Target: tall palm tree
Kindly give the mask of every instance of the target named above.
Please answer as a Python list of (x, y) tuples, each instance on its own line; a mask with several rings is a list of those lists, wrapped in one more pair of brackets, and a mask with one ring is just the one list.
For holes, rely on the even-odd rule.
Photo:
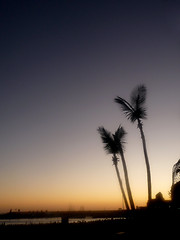
[(122, 126), (119, 126), (114, 135), (113, 136), (115, 142), (118, 148), (119, 153), (121, 157), (124, 173), (126, 185), (128, 195), (131, 208), (133, 211), (135, 208), (135, 207), (131, 191), (129, 180), (127, 168), (125, 159), (124, 155), (124, 151), (125, 135), (127, 134)]
[(119, 96), (115, 98), (115, 102), (121, 105), (121, 108), (124, 113), (129, 120), (133, 123), (136, 121), (137, 121), (137, 125), (140, 131), (140, 133), (142, 141), (144, 154), (146, 167), (147, 171), (148, 194), (148, 200), (149, 202), (152, 198), (151, 176), (151, 174), (150, 167), (147, 150), (145, 137), (143, 129), (143, 122), (142, 120), (146, 119), (147, 115), (145, 106), (144, 106), (146, 99), (146, 87), (143, 85), (139, 85), (133, 90), (131, 95), (130, 98), (130, 103), (124, 99), (120, 97)]
[(113, 138), (112, 134), (103, 127), (99, 127), (98, 130), (99, 133), (101, 137), (102, 141), (103, 142), (105, 151), (109, 154), (111, 154), (113, 155), (112, 160), (115, 167), (115, 168), (119, 183), (122, 194), (125, 204), (127, 210), (129, 210), (129, 206), (128, 203), (123, 186), (119, 171), (117, 166), (118, 164), (118, 160), (117, 155), (119, 150)]

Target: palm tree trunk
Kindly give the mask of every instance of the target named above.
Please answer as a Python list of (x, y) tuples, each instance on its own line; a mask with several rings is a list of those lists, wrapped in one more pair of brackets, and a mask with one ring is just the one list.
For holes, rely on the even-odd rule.
[[(123, 197), (125, 204), (127, 210), (129, 210), (129, 206), (128, 203), (124, 190), (121, 178), (120, 179), (120, 175), (117, 165), (117, 161), (114, 161), (114, 163), (117, 175), (120, 187)], [(114, 157), (117, 159), (115, 155)]]
[(151, 178), (151, 174), (149, 161), (147, 152), (146, 143), (146, 142), (143, 130), (142, 121), (141, 123), (140, 119), (138, 119), (138, 127), (140, 131), (142, 141), (144, 154), (145, 160), (147, 170), (147, 174), (148, 190), (148, 200), (149, 202), (152, 198), (152, 193)]
[(128, 195), (131, 208), (133, 211), (135, 208), (135, 207), (132, 195), (130, 186), (129, 181), (128, 173), (126, 163), (124, 156), (123, 151), (120, 151), (120, 154), (122, 162), (124, 173), (126, 185)]

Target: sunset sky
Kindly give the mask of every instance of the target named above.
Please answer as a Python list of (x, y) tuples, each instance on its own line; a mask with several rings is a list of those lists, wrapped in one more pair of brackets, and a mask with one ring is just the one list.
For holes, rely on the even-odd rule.
[[(121, 194), (111, 156), (105, 153), (97, 128), (102, 125), (113, 133), (121, 123), (128, 133), (125, 154), (133, 196), (136, 206), (146, 205), (147, 199), (147, 191), (146, 170), (140, 135), (136, 124), (128, 122), (117, 104), (112, 100), (118, 95), (128, 100), (131, 92), (138, 84), (145, 84), (147, 88), (147, 107), (148, 119), (144, 121), (144, 129), (146, 137), (152, 176), (152, 193), (153, 197), (161, 191), (165, 199), (169, 199), (169, 193), (172, 182), (172, 167), (180, 157), (180, 2), (173, 0), (149, 0), (145, 1), (117, 0), (49, 0), (28, 1), (9, 0), (0, 2), (0, 57), (1, 61), (0, 68), (1, 83), (0, 92), (0, 212), (7, 211), (11, 209), (34, 210), (78, 210), (83, 207), (87, 210), (92, 209), (116, 209), (124, 207)], [(122, 167), (120, 163), (119, 167), (122, 174)]]

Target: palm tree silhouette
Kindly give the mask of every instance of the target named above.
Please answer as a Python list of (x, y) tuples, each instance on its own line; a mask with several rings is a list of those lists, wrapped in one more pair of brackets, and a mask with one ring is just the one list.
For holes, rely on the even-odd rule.
[(146, 167), (147, 171), (148, 194), (148, 201), (150, 201), (152, 197), (151, 177), (150, 165), (149, 162), (147, 150), (145, 137), (143, 129), (143, 124), (142, 120), (147, 118), (146, 108), (144, 106), (146, 99), (146, 87), (143, 85), (138, 85), (132, 92), (130, 98), (130, 103), (124, 99), (120, 97), (119, 96), (115, 98), (115, 102), (121, 105), (121, 108), (124, 113), (129, 120), (133, 123), (136, 121), (137, 121), (137, 125), (140, 131), (140, 133), (142, 141), (144, 154)]
[(112, 134), (103, 127), (99, 127), (98, 130), (99, 133), (101, 137), (102, 141), (103, 142), (105, 151), (109, 154), (112, 154), (113, 156), (112, 158), (113, 164), (115, 167), (115, 168), (119, 183), (122, 194), (125, 204), (127, 210), (129, 210), (129, 207), (127, 199), (125, 193), (124, 189), (120, 175), (119, 170), (117, 166), (118, 164), (118, 160), (117, 155), (119, 151), (119, 150), (113, 138)]
[(135, 208), (135, 207), (131, 191), (129, 180), (127, 168), (125, 159), (124, 155), (124, 151), (125, 135), (127, 134), (122, 126), (119, 126), (114, 135), (113, 136), (115, 142), (118, 148), (119, 153), (121, 157), (124, 173), (126, 185), (128, 195), (131, 208), (133, 211)]

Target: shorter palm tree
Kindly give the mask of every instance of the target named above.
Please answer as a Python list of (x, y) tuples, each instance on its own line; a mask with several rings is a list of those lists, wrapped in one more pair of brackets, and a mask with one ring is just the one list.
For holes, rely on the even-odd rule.
[(118, 160), (117, 155), (119, 152), (118, 146), (117, 145), (111, 133), (108, 131), (103, 127), (99, 127), (98, 130), (99, 133), (101, 137), (102, 141), (103, 142), (105, 151), (109, 154), (112, 154), (113, 156), (112, 158), (113, 164), (115, 167), (115, 168), (119, 183), (122, 194), (125, 204), (127, 210), (129, 210), (129, 207), (127, 199), (125, 193), (124, 189), (120, 175), (119, 170), (117, 164), (118, 166)]
[(113, 133), (113, 137), (116, 144), (118, 148), (119, 152), (119, 153), (121, 157), (124, 173), (126, 185), (128, 195), (131, 208), (133, 211), (135, 208), (135, 207), (134, 203), (130, 186), (128, 174), (126, 163), (124, 155), (124, 151), (125, 135), (127, 134), (122, 126), (119, 126), (115, 133), (114, 135)]

